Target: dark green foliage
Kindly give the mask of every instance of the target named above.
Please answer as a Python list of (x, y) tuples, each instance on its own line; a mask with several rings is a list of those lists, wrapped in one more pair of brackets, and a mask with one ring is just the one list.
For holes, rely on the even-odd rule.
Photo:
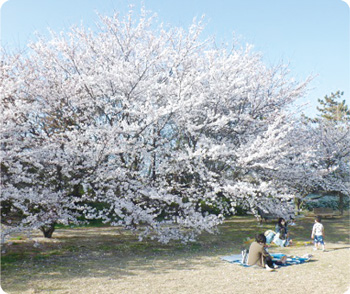
[[(308, 210), (311, 211), (315, 208), (322, 207), (326, 207), (331, 208), (334, 210), (339, 210), (339, 197), (335, 196), (325, 196), (323, 197), (315, 200), (311, 199), (304, 201), (303, 206), (303, 208)], [(349, 197), (345, 197), (343, 205), (343, 209), (349, 209), (350, 207), (350, 199)]]
[(3, 200), (5, 201), (1, 201), (1, 207), (0, 205), (1, 215), (1, 223), (5, 225), (12, 225), (16, 223), (20, 223), (21, 221), (24, 217), (23, 211), (19, 209), (14, 206), (12, 201), (10, 200)]
[(331, 93), (331, 95), (329, 96), (325, 95), (324, 99), (318, 99), (319, 104), (320, 102), (320, 107), (317, 107), (317, 110), (321, 113), (319, 116), (320, 118), (333, 121), (350, 121), (350, 111), (345, 103), (345, 99), (338, 103), (337, 99), (341, 99), (341, 96), (345, 93), (343, 92), (338, 91), (335, 93)]
[(241, 216), (247, 215), (247, 209), (242, 206), (239, 205), (235, 207), (235, 215), (240, 216)]
[(306, 119), (312, 122), (317, 123), (324, 120), (328, 121), (339, 122), (350, 121), (350, 111), (347, 105), (345, 100), (340, 100), (344, 94), (344, 92), (336, 91), (338, 92), (333, 93), (332, 92), (330, 96), (326, 95), (323, 99), (318, 99), (319, 105), (317, 109), (319, 113), (316, 118), (312, 119), (306, 117)]

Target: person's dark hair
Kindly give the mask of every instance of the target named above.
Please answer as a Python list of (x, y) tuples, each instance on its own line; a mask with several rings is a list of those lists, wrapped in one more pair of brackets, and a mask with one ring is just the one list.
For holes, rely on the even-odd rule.
[(278, 221), (278, 225), (281, 227), (283, 227), (281, 223), (283, 221), (284, 221), (286, 225), (286, 222), (284, 218), (279, 218)]
[(261, 234), (257, 234), (255, 237), (256, 242), (260, 243), (264, 243), (265, 245), (266, 241), (266, 238), (264, 234), (262, 232)]
[(321, 222), (321, 217), (320, 216), (316, 216), (315, 219), (317, 222)]

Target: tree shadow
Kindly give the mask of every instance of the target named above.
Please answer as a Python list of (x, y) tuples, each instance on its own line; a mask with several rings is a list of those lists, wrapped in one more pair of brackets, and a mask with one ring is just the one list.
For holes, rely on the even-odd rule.
[(348, 246), (334, 248), (330, 248), (325, 250), (325, 252), (330, 252), (339, 250), (343, 250), (345, 249), (350, 250), (350, 245)]
[[(59, 229), (55, 232), (53, 239), (49, 241), (39, 238), (39, 246), (33, 247), (36, 240), (12, 240), (13, 244), (7, 248), (4, 258), (9, 258), (13, 253), (13, 260), (2, 263), (2, 288), (21, 293), (45, 280), (45, 285), (68, 285), (76, 280), (84, 278), (105, 278), (113, 280), (120, 280), (126, 277), (136, 276), (145, 271), (154, 275), (169, 273), (176, 271), (190, 271), (202, 267), (215, 268), (218, 264), (224, 262), (218, 257), (241, 252), (240, 251), (246, 237), (252, 238), (257, 233), (269, 228), (274, 224), (266, 223), (261, 227), (250, 218), (240, 217), (226, 222), (219, 229), (219, 233), (215, 235), (203, 234), (199, 237), (197, 242), (186, 245), (176, 242), (165, 245), (149, 240), (139, 242), (136, 236), (128, 232), (121, 233), (120, 228), (109, 227), (95, 228)], [(312, 220), (304, 220), (295, 227), (291, 228), (293, 232), (300, 233), (300, 238), (309, 237), (308, 226), (312, 225)], [(341, 235), (345, 227), (339, 223), (334, 223)], [(327, 248), (328, 251), (332, 251), (350, 248), (343, 245), (336, 248)], [(293, 248), (289, 248), (287, 254), (294, 252)], [(317, 259), (312, 259), (308, 262), (315, 263)]]
[(122, 256), (116, 252), (107, 252), (85, 251), (83, 250), (70, 255), (52, 256), (42, 259), (27, 259), (21, 262), (16, 263), (14, 268), (6, 269), (2, 275), (2, 289), (7, 290), (23, 292), (45, 280), (45, 284), (50, 284), (50, 281), (56, 281), (52, 284), (68, 284), (74, 280), (84, 278), (107, 278), (113, 280), (120, 280), (127, 276), (131, 277), (136, 276), (141, 272), (146, 271), (154, 275), (168, 273), (173, 271), (184, 270), (189, 271), (194, 269), (198, 266), (215, 267), (212, 258), (216, 255), (206, 251), (192, 253), (188, 252), (174, 253), (168, 252), (152, 254), (148, 252), (142, 253), (126, 253)]
[(162, 274), (173, 271), (194, 269), (198, 266), (215, 267), (212, 259), (232, 249), (232, 244), (220, 244), (214, 240), (213, 242), (197, 242), (186, 245), (179, 243), (174, 243), (165, 245), (150, 240), (139, 242), (136, 236), (129, 234), (120, 235), (117, 228), (96, 228), (85, 230), (58, 230), (52, 240), (39, 239), (39, 245), (35, 247), (35, 240), (13, 240), (13, 245), (6, 245), (6, 252), (2, 269), (2, 288), (21, 293), (44, 280), (68, 284), (74, 280), (82, 278), (106, 278), (118, 280), (126, 276), (136, 276), (139, 272), (146, 271), (153, 274)]

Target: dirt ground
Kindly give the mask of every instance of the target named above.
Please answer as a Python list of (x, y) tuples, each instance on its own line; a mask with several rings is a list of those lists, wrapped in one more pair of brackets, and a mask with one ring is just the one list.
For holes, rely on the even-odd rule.
[[(342, 294), (350, 289), (350, 247), (349, 242), (335, 242), (326, 244), (327, 248), (326, 252), (314, 251), (311, 245), (296, 246), (284, 248), (271, 247), (270, 252), (279, 252), (301, 256), (307, 253), (314, 255), (308, 263), (280, 268), (273, 273), (259, 268), (245, 268), (238, 265), (229, 263), (221, 260), (221, 256), (239, 253), (238, 245), (231, 248), (220, 243), (211, 242), (209, 247), (198, 246), (174, 247), (142, 244), (138, 246), (125, 242), (108, 247), (108, 236), (115, 237), (116, 231), (106, 228), (66, 231), (62, 230), (57, 232), (55, 238), (48, 241), (48, 245), (40, 250), (33, 256), (24, 258), (8, 264), (2, 270), (1, 287), (7, 293), (78, 293), (88, 294), (99, 293), (107, 294), (132, 293), (139, 294), (178, 293), (270, 293), (305, 293)], [(75, 240), (73, 244), (81, 244), (75, 248), (67, 237), (70, 233), (73, 238), (84, 235), (84, 239)], [(96, 247), (92, 248), (87, 245), (89, 239)], [(21, 239), (16, 246), (10, 245), (21, 249)], [(43, 238), (37, 238), (40, 244), (44, 244)], [(48, 253), (44, 256), (38, 253), (43, 251)], [(300, 230), (306, 225), (302, 223)], [(93, 234), (98, 230), (98, 236)]]

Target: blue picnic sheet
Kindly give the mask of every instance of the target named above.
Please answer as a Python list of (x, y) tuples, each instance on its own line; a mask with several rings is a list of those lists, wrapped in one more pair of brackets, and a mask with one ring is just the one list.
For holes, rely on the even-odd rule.
[(234, 254), (236, 255), (224, 256), (219, 258), (225, 261), (229, 261), (227, 262), (239, 264), (245, 267), (249, 267), (249, 265), (243, 264), (242, 261), (242, 255), (240, 254)]
[[(273, 261), (277, 261), (281, 259), (283, 256), (287, 256), (287, 260), (285, 264), (279, 266), (288, 266), (292, 265), (301, 264), (309, 261), (311, 259), (309, 258), (305, 258), (297, 256), (290, 255), (286, 255), (281, 253), (271, 253), (269, 254), (273, 257)], [(221, 260), (228, 261), (228, 262), (238, 264), (245, 267), (249, 267), (251, 266), (242, 263), (242, 255), (240, 254), (235, 254), (233, 255), (220, 257)]]

